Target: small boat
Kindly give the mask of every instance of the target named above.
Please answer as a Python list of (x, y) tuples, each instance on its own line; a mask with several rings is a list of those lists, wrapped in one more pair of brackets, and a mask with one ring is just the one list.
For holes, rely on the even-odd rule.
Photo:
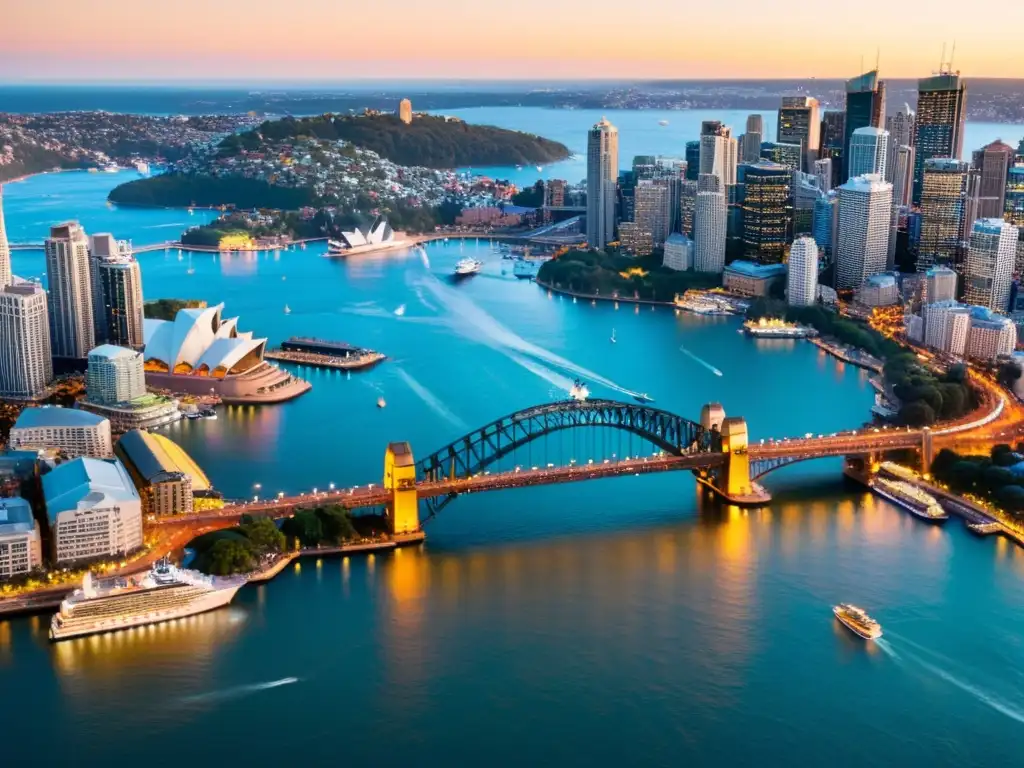
[(289, 314), (292, 312), (291, 311), (290, 307), (286, 304), (284, 308), (284, 312), (285, 314)]
[(616, 341), (615, 329), (613, 327), (611, 335), (610, 340), (611, 343), (615, 345)]
[(286, 275), (282, 275), (282, 281), (285, 281), (287, 279)]
[(377, 401), (377, 407), (383, 409), (386, 405), (386, 403), (384, 398), (383, 397), (379, 397)]
[(403, 304), (394, 310), (394, 315), (400, 317), (404, 316), (406, 310), (406, 306), (407, 305)]
[(658, 121), (659, 125), (664, 127), (669, 125), (669, 121), (664, 119)]
[(476, 259), (468, 258), (463, 258), (456, 264), (454, 274), (457, 277), (467, 277), (479, 273), (484, 263)]
[(186, 413), (186, 418), (190, 420), (199, 420), (202, 416), (197, 412), (194, 411)]
[(646, 403), (653, 402), (653, 398), (649, 397), (646, 393), (640, 393), (633, 396), (636, 401), (642, 403)]
[(200, 413), (201, 418), (207, 420), (216, 420), (218, 417), (216, 412), (214, 408), (210, 407), (202, 410)]
[(574, 295), (573, 300), (574, 305), (576, 302), (577, 304), (577, 299)]
[(539, 165), (536, 166), (536, 171), (539, 173), (543, 172), (544, 169), (543, 166)]
[(862, 609), (851, 604), (843, 603), (833, 607), (833, 613), (840, 622), (850, 630), (860, 637), (867, 640), (873, 640), (882, 637), (882, 631), (879, 623), (873, 619)]
[(581, 379), (577, 378), (574, 381), (572, 386), (569, 391), (570, 398), (579, 402), (586, 400), (589, 395), (589, 391), (588, 389)]

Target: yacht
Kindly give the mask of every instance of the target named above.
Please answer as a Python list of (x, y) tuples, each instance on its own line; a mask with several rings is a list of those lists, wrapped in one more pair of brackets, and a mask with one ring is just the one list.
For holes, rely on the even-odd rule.
[(669, 121), (663, 119), (658, 121), (659, 125), (664, 127), (669, 125)]
[(646, 403), (653, 402), (653, 398), (647, 395), (647, 393), (640, 393), (633, 396), (636, 401), (640, 403)]
[(581, 379), (577, 378), (574, 381), (572, 386), (569, 391), (570, 398), (579, 402), (585, 401), (589, 395), (589, 391), (588, 389)]
[(291, 311), (290, 307), (286, 304), (284, 308), (284, 312), (285, 314), (289, 314), (292, 312)]
[(393, 314), (396, 316), (401, 317), (405, 315), (406, 309), (406, 305), (402, 304), (394, 310)]
[(864, 610), (851, 604), (843, 603), (833, 607), (833, 613), (840, 622), (850, 630), (863, 639), (870, 640), (879, 639), (882, 635), (882, 631), (879, 623), (866, 614)]
[(91, 573), (87, 573), (80, 588), (64, 599), (51, 621), (49, 636), (53, 641), (150, 625), (193, 615), (227, 605), (247, 580), (245, 576), (213, 577), (191, 570), (180, 569), (163, 560), (155, 564), (150, 572), (143, 577), (116, 578), (105, 582), (94, 582)]
[(207, 420), (216, 420), (218, 417), (215, 409), (211, 407), (203, 409), (200, 413), (201, 418)]
[(481, 261), (470, 258), (463, 258), (456, 264), (454, 273), (456, 277), (467, 277), (479, 273), (483, 265)]
[(383, 409), (386, 405), (385, 399), (382, 396), (378, 398), (377, 403), (377, 407)]

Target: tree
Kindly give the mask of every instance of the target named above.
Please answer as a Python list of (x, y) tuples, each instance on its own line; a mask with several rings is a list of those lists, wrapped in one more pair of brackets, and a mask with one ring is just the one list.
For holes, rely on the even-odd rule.
[(317, 512), (322, 524), (324, 538), (332, 543), (339, 544), (356, 536), (356, 531), (352, 522), (350, 512), (339, 506), (334, 506), (327, 508), (319, 508)]
[(238, 540), (222, 539), (214, 544), (209, 553), (209, 567), (211, 572), (216, 575), (226, 575), (249, 571), (255, 567), (255, 561), (251, 545)]
[(991, 493), (996, 491), (1004, 486), (1013, 484), (1017, 481), (1015, 476), (1007, 467), (993, 465), (985, 468), (981, 474), (981, 478), (987, 491)]
[(995, 494), (996, 500), (1006, 509), (1013, 512), (1019, 512), (1024, 510), (1024, 488), (1018, 485), (1007, 485), (998, 489)]
[(301, 509), (296, 511), (294, 516), (285, 520), (282, 525), (282, 532), (286, 535), (297, 539), (303, 547), (313, 547), (318, 545), (324, 538), (322, 522), (315, 510)]
[(904, 404), (900, 411), (900, 417), (903, 422), (911, 426), (918, 427), (932, 425), (935, 421), (935, 412), (929, 404), (921, 400), (917, 400)]
[(959, 455), (954, 451), (948, 448), (944, 448), (934, 457), (930, 472), (937, 478), (945, 482), (949, 481), (952, 468), (960, 459)]
[(949, 481), (950, 486), (956, 490), (961, 491), (971, 491), (975, 489), (981, 475), (981, 466), (979, 462), (968, 460), (960, 460), (953, 465), (951, 469)]
[(254, 519), (250, 517), (248, 523), (244, 519), (241, 527), (242, 531), (250, 541), (257, 552), (262, 553), (280, 552), (284, 549), (286, 541), (285, 536), (277, 527), (270, 518), (263, 517)]
[(1015, 384), (1021, 377), (1022, 371), (1016, 362), (1012, 361), (1007, 361), (1000, 364), (998, 369), (997, 376), (999, 383), (1008, 389), (1012, 389)]

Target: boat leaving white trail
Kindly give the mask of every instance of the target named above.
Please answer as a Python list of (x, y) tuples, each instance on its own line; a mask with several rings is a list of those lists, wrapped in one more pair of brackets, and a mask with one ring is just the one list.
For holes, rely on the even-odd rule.
[(181, 704), (193, 704), (224, 701), (237, 698), (254, 693), (275, 688), (300, 682), (298, 677), (287, 677), (277, 680), (260, 683), (238, 686), (219, 691), (185, 697), (179, 700)]
[(442, 401), (403, 369), (397, 367), (395, 370), (398, 375), (426, 405), (438, 415), (460, 430), (468, 431), (468, 427), (463, 421), (444, 405)]
[(680, 351), (693, 360), (703, 366), (716, 375), (720, 377), (724, 375), (723, 372), (708, 363), (695, 355), (683, 346), (680, 346)]

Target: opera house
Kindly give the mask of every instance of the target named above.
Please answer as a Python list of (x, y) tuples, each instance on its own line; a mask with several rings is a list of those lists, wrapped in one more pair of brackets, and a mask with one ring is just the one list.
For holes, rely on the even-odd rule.
[(149, 387), (181, 394), (201, 395), (216, 394), (227, 404), (251, 404), (280, 402), (297, 397), (310, 389), (310, 384), (265, 361), (263, 357), (267, 340), (253, 338), (252, 332), (238, 332), (237, 318), (222, 319), (223, 303), (212, 307), (179, 309), (173, 321), (146, 319), (144, 325), (145, 346), (143, 354), (146, 383)]
[(354, 255), (389, 249), (406, 247), (408, 242), (398, 238), (385, 217), (379, 215), (371, 226), (364, 231), (358, 228), (351, 231), (341, 231), (341, 241), (328, 240), (328, 255)]

